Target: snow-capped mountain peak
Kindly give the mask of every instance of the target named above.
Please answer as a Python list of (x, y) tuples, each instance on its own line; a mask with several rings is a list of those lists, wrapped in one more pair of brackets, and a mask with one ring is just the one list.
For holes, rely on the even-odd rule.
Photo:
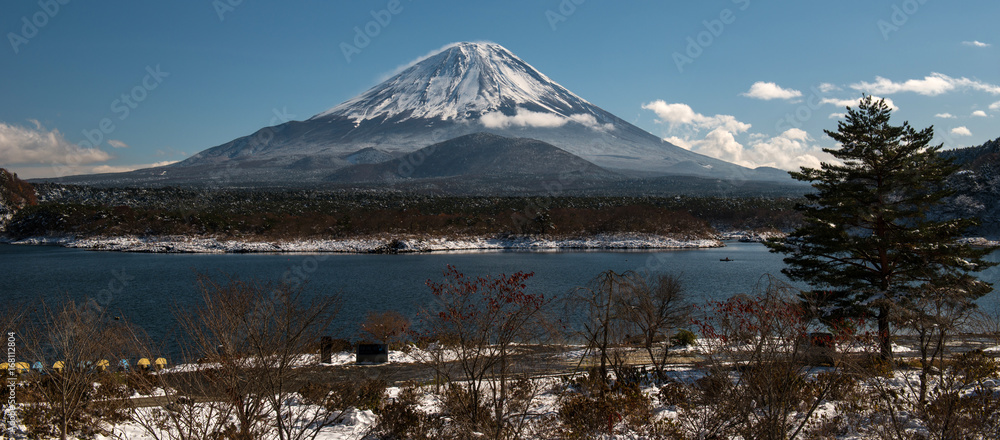
[(378, 119), (395, 122), (415, 118), (457, 121), (482, 117), (482, 124), (488, 127), (517, 126), (556, 126), (572, 122), (610, 130), (609, 119), (603, 111), (556, 83), (500, 45), (492, 43), (474, 43), (464, 42), (450, 45), (418, 62), (361, 95), (312, 118), (346, 117), (358, 124), (365, 121)]

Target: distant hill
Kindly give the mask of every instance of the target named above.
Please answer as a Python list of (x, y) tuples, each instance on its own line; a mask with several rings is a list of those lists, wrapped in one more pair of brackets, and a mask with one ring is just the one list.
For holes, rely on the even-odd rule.
[(967, 217), (971, 216), (978, 217), (981, 224), (971, 234), (1000, 239), (1000, 137), (975, 147), (944, 151), (942, 155), (952, 159), (963, 168), (950, 179), (950, 184), (959, 193), (948, 202), (948, 214)]

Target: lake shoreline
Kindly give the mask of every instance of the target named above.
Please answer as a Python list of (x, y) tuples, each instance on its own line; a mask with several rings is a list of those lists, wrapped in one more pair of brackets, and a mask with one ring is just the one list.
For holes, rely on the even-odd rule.
[(23, 245), (45, 245), (99, 251), (134, 253), (238, 254), (253, 253), (331, 253), (364, 254), (425, 253), (455, 251), (548, 251), (571, 250), (664, 250), (719, 248), (726, 246), (720, 238), (677, 238), (647, 234), (600, 234), (595, 236), (560, 238), (525, 236), (478, 237), (445, 238), (441, 237), (375, 237), (344, 239), (309, 239), (261, 241), (179, 236), (153, 237), (120, 236), (108, 237), (33, 237), (16, 240), (0, 237), (0, 244)]

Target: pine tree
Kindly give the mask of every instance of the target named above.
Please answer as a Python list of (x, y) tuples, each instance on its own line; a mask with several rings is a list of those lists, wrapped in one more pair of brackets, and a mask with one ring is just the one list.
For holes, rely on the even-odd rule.
[(803, 293), (803, 300), (812, 305), (819, 318), (828, 322), (844, 317), (875, 317), (878, 325), (880, 352), (883, 359), (891, 359), (890, 324), (895, 313), (914, 303), (924, 291), (951, 292), (954, 301), (970, 304), (991, 290), (991, 285), (976, 279), (972, 274), (993, 265), (981, 259), (990, 251), (959, 244), (963, 233), (977, 222), (973, 219), (945, 219), (933, 213), (951, 193), (944, 182), (958, 167), (937, 153), (944, 145), (931, 146), (933, 126), (917, 132), (905, 121), (902, 126), (890, 126), (891, 111), (884, 101), (865, 96), (856, 109), (848, 108), (847, 120), (839, 122), (837, 132), (824, 131), (841, 145), (838, 149), (823, 149), (843, 164), (823, 163), (819, 169), (806, 168), (790, 173), (794, 179), (811, 183), (816, 192), (805, 195), (807, 202), (795, 207), (804, 216), (803, 224), (784, 241), (768, 243), (771, 251), (786, 254), (784, 273), (792, 279), (808, 282), (815, 290)]

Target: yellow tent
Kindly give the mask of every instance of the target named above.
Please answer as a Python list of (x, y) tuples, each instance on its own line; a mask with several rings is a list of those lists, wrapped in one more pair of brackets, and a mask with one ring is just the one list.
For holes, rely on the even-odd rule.
[(161, 357), (155, 360), (154, 363), (157, 369), (161, 369), (166, 367), (167, 363), (166, 359)]
[(62, 371), (64, 367), (64, 362), (62, 361), (56, 361), (53, 365), (53, 370), (57, 372), (62, 372)]
[(148, 358), (142, 358), (137, 362), (136, 366), (144, 369), (148, 369), (150, 366), (150, 362)]
[(104, 359), (100, 359), (96, 364), (96, 369), (100, 370), (101, 371), (105, 371), (108, 367), (110, 365), (108, 360)]
[(9, 369), (8, 368), (9, 366), (9, 364), (5, 362), (1, 364), (0, 365), (0, 371)]
[(15, 367), (18, 373), (25, 373), (29, 371), (30, 371), (30, 364), (27, 362), (16, 362)]

